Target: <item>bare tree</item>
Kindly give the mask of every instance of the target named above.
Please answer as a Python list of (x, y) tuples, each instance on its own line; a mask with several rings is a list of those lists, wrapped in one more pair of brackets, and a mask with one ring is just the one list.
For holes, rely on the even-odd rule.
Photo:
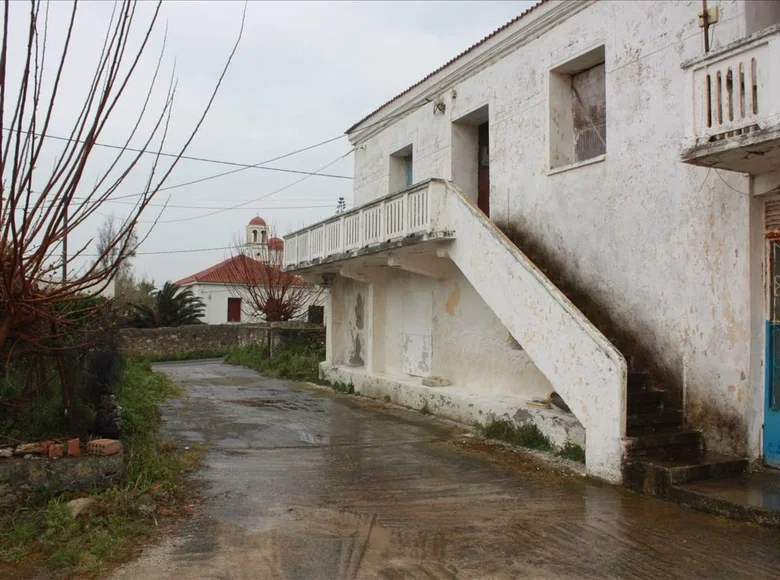
[[(95, 314), (95, 302), (80, 308), (84, 297), (97, 296), (118, 273), (124, 258), (136, 248), (133, 236), (140, 215), (144, 212), (191, 143), (212, 104), (241, 38), (242, 28), (197, 122), (173, 156), (163, 155), (176, 91), (175, 77), (160, 85), (165, 41), (156, 59), (156, 69), (147, 83), (148, 95), (112, 160), (97, 167), (92, 153), (125, 94), (148, 48), (160, 14), (160, 2), (143, 22), (135, 0), (116, 1), (109, 23), (101, 37), (102, 44), (94, 70), (84, 71), (84, 62), (72, 62), (71, 51), (79, 5), (72, 2), (62, 44), (53, 46), (48, 3), (31, 0), (24, 9), (22, 4), (4, 1), (0, 48), (0, 280), (0, 354), (8, 359), (30, 352), (59, 355), (68, 349), (83, 348), (92, 338), (84, 334), (82, 320)], [(137, 174), (142, 170), (144, 185), (127, 217), (102, 239), (99, 257), (91, 264), (77, 269), (68, 267), (83, 257), (89, 243), (68, 252), (67, 239), (104, 205), (131, 174)], [(74, 71), (85, 79), (86, 96), (79, 110), (67, 111), (74, 119), (64, 140), (50, 136), (66, 74)], [(11, 78), (6, 64), (10, 53), (24, 61), (20, 78)], [(165, 95), (164, 104), (154, 113), (149, 105), (159, 85)], [(12, 42), (9, 29), (25, 30), (23, 43)], [(138, 161), (151, 150), (151, 169), (142, 169)], [(98, 177), (86, 185), (84, 177), (88, 169)], [(61, 375), (65, 403), (69, 406), (65, 377)], [(40, 161), (53, 156), (53, 164), (40, 165)], [(141, 146), (130, 148), (137, 140)]]
[(109, 269), (113, 263), (118, 263), (116, 274), (117, 277), (126, 278), (131, 274), (132, 268), (130, 259), (135, 256), (135, 251), (139, 244), (139, 240), (138, 236), (134, 230), (129, 232), (124, 256), (120, 254), (123, 248), (113, 244), (114, 241), (119, 233), (116, 216), (112, 213), (106, 217), (103, 223), (98, 230), (96, 242), (96, 250), (97, 254), (103, 262), (102, 266)]
[(283, 253), (281, 249), (269, 248), (269, 255), (258, 259), (250, 255), (245, 246), (239, 242), (234, 242), (228, 268), (235, 285), (232, 290), (252, 310), (260, 314), (268, 322), (299, 320), (305, 318), (309, 306), (322, 304), (322, 288), (311, 284), (298, 277), (284, 272), (283, 265)]

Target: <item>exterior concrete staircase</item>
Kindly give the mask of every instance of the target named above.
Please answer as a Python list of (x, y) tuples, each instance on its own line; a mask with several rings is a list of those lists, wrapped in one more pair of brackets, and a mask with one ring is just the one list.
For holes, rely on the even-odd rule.
[[(686, 427), (682, 406), (666, 391), (654, 387), (664, 383), (664, 378), (647, 373), (644, 368), (652, 365), (649, 354), (642, 351), (637, 341), (618, 327), (611, 318), (607, 308), (593, 300), (587, 292), (567, 281), (565, 264), (557, 264), (540, 248), (516, 231), (502, 231), (506, 236), (609, 341), (625, 358), (628, 371), (627, 382), (625, 446), (626, 458), (623, 467), (623, 480), (636, 491), (659, 497), (673, 497), (679, 501), (688, 493), (681, 486), (701, 481), (739, 476), (748, 470), (748, 459), (708, 452), (703, 435), (700, 431)], [(683, 502), (697, 507), (695, 498), (689, 497)]]

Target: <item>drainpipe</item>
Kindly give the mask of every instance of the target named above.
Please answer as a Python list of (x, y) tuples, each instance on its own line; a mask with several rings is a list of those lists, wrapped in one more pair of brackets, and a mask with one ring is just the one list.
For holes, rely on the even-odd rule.
[(702, 7), (704, 39), (704, 52), (706, 53), (710, 51), (709, 42), (709, 33), (708, 35), (709, 24), (707, 0), (702, 0)]

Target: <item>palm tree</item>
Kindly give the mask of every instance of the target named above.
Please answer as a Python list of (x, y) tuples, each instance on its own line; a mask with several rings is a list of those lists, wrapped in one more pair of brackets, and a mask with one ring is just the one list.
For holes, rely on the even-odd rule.
[(130, 325), (138, 328), (169, 327), (197, 324), (202, 323), (200, 319), (205, 309), (205, 304), (202, 299), (194, 295), (190, 288), (182, 288), (171, 282), (166, 282), (162, 288), (153, 292), (153, 302), (152, 306), (139, 304), (135, 305), (135, 315)]

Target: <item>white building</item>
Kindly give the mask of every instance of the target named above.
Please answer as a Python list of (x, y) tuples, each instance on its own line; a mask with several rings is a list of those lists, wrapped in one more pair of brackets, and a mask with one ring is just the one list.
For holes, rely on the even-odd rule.
[[(616, 482), (635, 469), (647, 474), (674, 450), (694, 463), (739, 472), (750, 458), (780, 467), (780, 396), (774, 395), (774, 353), (767, 338), (780, 314), (773, 301), (780, 219), (780, 2), (710, 1), (706, 15), (707, 49), (701, 2), (550, 1), (537, 4), (373, 112), (346, 131), (356, 150), (353, 210), (285, 236), (287, 270), (329, 287), (327, 360), (321, 367), (325, 377), (354, 383), (357, 391), (470, 422), (505, 416), (519, 423), (533, 422), (558, 445), (586, 440), (587, 470), (592, 474)], [(527, 403), (556, 391), (574, 415)], [(733, 457), (712, 458), (699, 453), (705, 447)]]
[[(277, 265), (281, 267), (284, 244), (283, 240), (277, 237), (271, 237), (269, 229), (265, 221), (259, 217), (254, 217), (247, 226), (244, 254), (233, 256), (197, 273), (177, 281), (177, 285), (191, 288), (196, 296), (200, 297), (207, 305), (202, 320), (208, 324), (219, 324), (263, 321), (263, 316), (255, 310), (247, 296), (245, 272), (256, 270), (258, 276), (262, 277), (265, 269), (257, 266), (255, 262), (270, 262), (271, 266)], [(306, 283), (300, 279), (301, 285)]]

